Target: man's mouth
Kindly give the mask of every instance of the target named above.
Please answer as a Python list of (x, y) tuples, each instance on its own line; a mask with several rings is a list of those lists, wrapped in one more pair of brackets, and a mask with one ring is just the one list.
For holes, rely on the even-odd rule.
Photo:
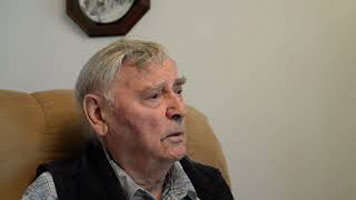
[(161, 141), (164, 140), (168, 139), (170, 140), (179, 141), (177, 140), (182, 140), (184, 136), (184, 132), (176, 132), (168, 134), (161, 139)]

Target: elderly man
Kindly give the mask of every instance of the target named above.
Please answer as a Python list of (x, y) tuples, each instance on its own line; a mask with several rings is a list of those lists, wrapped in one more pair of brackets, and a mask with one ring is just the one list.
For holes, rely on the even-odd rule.
[(164, 51), (160, 45), (153, 42), (134, 40), (120, 40), (101, 50), (93, 56), (83, 68), (77, 81), (75, 92), (78, 103), (92, 130), (92, 137), (88, 143), (85, 153), (79, 159), (58, 161), (42, 165), (38, 168), (38, 177), (27, 189), (22, 199), (110, 199), (125, 200), (148, 199), (181, 200), (185, 199), (194, 200), (226, 200), (233, 199), (231, 192), (218, 170), (192, 161), (186, 155), (186, 139), (184, 121), (186, 112), (182, 94), (185, 78), (179, 76), (175, 63)]

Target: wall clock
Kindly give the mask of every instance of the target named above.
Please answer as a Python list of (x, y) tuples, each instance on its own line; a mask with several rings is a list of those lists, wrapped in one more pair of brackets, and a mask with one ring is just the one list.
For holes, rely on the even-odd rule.
[(144, 15), (148, 11), (150, 7), (150, 0), (66, 0), (66, 12), (71, 19), (72, 19), (89, 37), (122, 35), (126, 35), (131, 29)]

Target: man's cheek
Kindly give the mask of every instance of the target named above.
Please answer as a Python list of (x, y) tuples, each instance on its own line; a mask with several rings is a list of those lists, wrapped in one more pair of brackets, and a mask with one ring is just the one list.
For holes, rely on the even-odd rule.
[(161, 131), (161, 130), (163, 126), (163, 120), (160, 118), (158, 118), (154, 116), (148, 116), (145, 120), (148, 126), (148, 128), (153, 129), (151, 130)]
[(141, 129), (144, 132), (149, 131), (147, 130), (154, 131), (158, 131), (162, 128), (163, 122), (163, 120), (153, 115), (142, 115), (138, 118), (136, 118), (135, 122), (137, 126), (137, 128)]

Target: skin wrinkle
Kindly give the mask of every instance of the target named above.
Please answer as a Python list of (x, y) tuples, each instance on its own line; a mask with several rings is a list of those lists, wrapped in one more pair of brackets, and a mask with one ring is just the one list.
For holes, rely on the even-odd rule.
[[(143, 89), (142, 96), (142, 98), (146, 98), (150, 96), (150, 95), (157, 94), (161, 94), (163, 92), (164, 88), (164, 87), (167, 83), (165, 82), (163, 82), (153, 86), (148, 86), (147, 88)], [(185, 77), (181, 77), (176, 80), (173, 86), (173, 90), (175, 91), (180, 90), (181, 92), (182, 88), (182, 85), (186, 82), (186, 78)]]

